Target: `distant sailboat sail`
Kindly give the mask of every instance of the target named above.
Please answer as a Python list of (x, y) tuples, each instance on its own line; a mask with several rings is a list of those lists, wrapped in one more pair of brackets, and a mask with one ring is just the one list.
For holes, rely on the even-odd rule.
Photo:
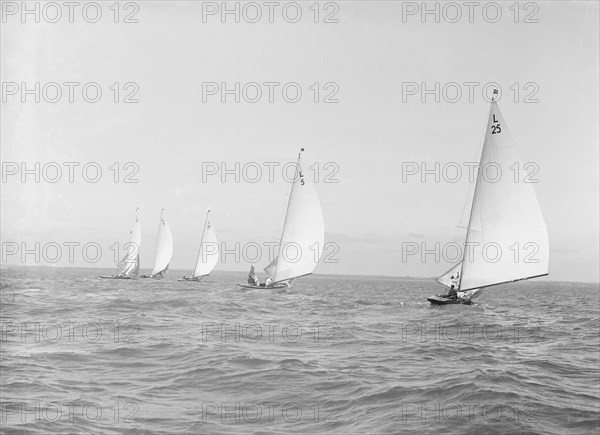
[(210, 274), (216, 265), (219, 259), (219, 250), (215, 230), (209, 219), (210, 210), (208, 210), (206, 217), (200, 246), (195, 268), (192, 277), (194, 279)]
[(125, 279), (135, 278), (137, 276), (140, 269), (140, 248), (142, 237), (142, 233), (139, 219), (137, 214), (139, 209), (139, 207), (135, 209), (135, 222), (131, 231), (131, 236), (128, 243), (124, 244), (127, 252), (121, 261), (117, 262), (117, 269), (120, 271), (115, 275), (100, 275), (100, 278)]
[(324, 239), (324, 218), (318, 196), (311, 179), (304, 171), (301, 155), (303, 148), (298, 156), (295, 176), (291, 190), (278, 253), (273, 271), (272, 264), (267, 267), (273, 274), (274, 283), (286, 281), (312, 273), (317, 265), (323, 251)]
[(169, 226), (163, 216), (164, 208), (161, 212), (158, 231), (157, 245), (155, 257), (154, 268), (151, 274), (151, 277), (163, 277), (167, 272), (173, 253), (173, 237)]
[(474, 193), (462, 260), (456, 265), (436, 280), (450, 287), (450, 278), (460, 271), (459, 293), (472, 294), (475, 290), (494, 285), (543, 276), (548, 274), (549, 251), (549, 241), (546, 225), (532, 183), (522, 177), (515, 177), (515, 168), (523, 168), (516, 145), (496, 102), (492, 101), (490, 109)]
[(141, 244), (141, 226), (137, 214), (139, 207), (136, 211), (136, 219), (133, 227), (131, 231), (131, 236), (130, 241), (127, 245), (127, 253), (120, 264), (120, 276), (130, 276), (134, 277), (138, 275), (139, 270), (140, 258), (139, 252)]
[(137, 277), (139, 272), (140, 257), (139, 253), (141, 244), (141, 228), (138, 216), (139, 206), (136, 210), (135, 222), (130, 234), (130, 241), (124, 246), (127, 250), (127, 252), (121, 261), (117, 262), (118, 273), (115, 275), (107, 276), (101, 275), (102, 278), (122, 278), (124, 279)]

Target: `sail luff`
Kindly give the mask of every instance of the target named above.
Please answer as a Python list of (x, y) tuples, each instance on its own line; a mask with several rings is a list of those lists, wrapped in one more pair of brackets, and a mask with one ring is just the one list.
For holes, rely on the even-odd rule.
[(284, 218), (284, 222), (281, 233), (278, 251), (278, 255), (275, 258), (275, 264), (273, 269), (272, 267), (273, 273), (273, 277), (276, 277), (277, 273), (279, 255), (281, 254), (283, 239), (285, 233), (286, 223), (288, 218), (290, 206), (291, 203), (295, 180), (297, 179), (299, 167), (300, 158), (303, 147), (298, 155), (293, 181), (291, 186), (286, 209), (286, 213)]
[(202, 233), (201, 238), (200, 244), (197, 257), (196, 264), (192, 277), (196, 277), (196, 272), (199, 266), (201, 258), (202, 252), (202, 248), (204, 240), (204, 238), (206, 230), (206, 226), (208, 221), (208, 217), (210, 213), (210, 209), (209, 208), (206, 215)]
[[(483, 137), (483, 142), (479, 162), (477, 169), (477, 175), (473, 192), (473, 197), (471, 203), (471, 207), (469, 215), (469, 220), (467, 226), (467, 232), (465, 238), (465, 242), (463, 248), (463, 259), (466, 252), (469, 237), (469, 233), (473, 216), (474, 207), (473, 206), (479, 183), (479, 178), (481, 174), (481, 169), (484, 157), (485, 138), (487, 134), (487, 127), (489, 123), (489, 119), (492, 112), (493, 100), (488, 111), (488, 115), (486, 119), (486, 125)], [(458, 287), (460, 290), (462, 283), (464, 273), (460, 273)], [(461, 265), (461, 271), (462, 269), (462, 264)]]
[(163, 217), (164, 209), (163, 209), (160, 216), (155, 257), (154, 268), (151, 275), (153, 277), (158, 275), (163, 276), (167, 270), (173, 253), (173, 240), (171, 232), (167, 222)]
[[(202, 234), (202, 237), (195, 267), (192, 277), (196, 278), (201, 276), (205, 276), (211, 273), (218, 261), (218, 255), (219, 251), (215, 232), (212, 224), (209, 219), (210, 210), (208, 210)], [(210, 245), (214, 245), (215, 249), (214, 251), (207, 253), (207, 247)]]

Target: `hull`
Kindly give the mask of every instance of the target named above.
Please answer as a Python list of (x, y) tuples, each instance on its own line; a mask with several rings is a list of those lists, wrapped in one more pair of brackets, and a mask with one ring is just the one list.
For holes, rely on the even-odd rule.
[(98, 277), (106, 279), (132, 279), (132, 277), (128, 276), (117, 276), (113, 275), (109, 276), (101, 275)]
[(183, 277), (183, 278), (176, 280), (179, 282), (201, 282), (203, 277), (193, 278)]
[(273, 289), (288, 288), (286, 287), (288, 286), (279, 284), (273, 285), (268, 287), (263, 284), (258, 285), (260, 286), (255, 285), (245, 284), (235, 284), (238, 286), (243, 288), (254, 289)]
[(470, 299), (450, 298), (442, 296), (432, 296), (427, 298), (428, 301), (432, 304), (437, 305), (460, 304), (462, 304), (471, 305), (472, 303)]

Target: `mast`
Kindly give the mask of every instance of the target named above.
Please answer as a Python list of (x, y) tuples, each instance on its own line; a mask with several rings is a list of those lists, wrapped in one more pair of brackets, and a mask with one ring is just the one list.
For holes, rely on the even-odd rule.
[(208, 209), (207, 212), (204, 225), (199, 249), (194, 271), (192, 274), (192, 278), (196, 277), (195, 276), (195, 269), (197, 268), (200, 257), (202, 254), (202, 250), (206, 228), (208, 222), (208, 218), (210, 213), (210, 209)]
[(485, 137), (487, 130), (487, 126), (492, 109), (495, 97), (498, 93), (498, 89), (494, 89), (492, 99), (490, 103), (490, 107), (486, 119), (486, 123), (484, 129), (483, 141), (477, 173), (475, 188), (473, 190), (473, 197), (471, 201), (471, 207), (469, 215), (469, 220), (467, 226), (467, 231), (465, 236), (465, 240), (463, 248), (463, 257), (461, 263), (460, 273), (458, 287), (457, 291), (461, 289), (463, 274), (462, 263), (464, 260), (467, 247), (467, 242), (473, 216), (473, 205), (477, 191), (477, 187), (479, 183), (479, 178), (484, 155)]

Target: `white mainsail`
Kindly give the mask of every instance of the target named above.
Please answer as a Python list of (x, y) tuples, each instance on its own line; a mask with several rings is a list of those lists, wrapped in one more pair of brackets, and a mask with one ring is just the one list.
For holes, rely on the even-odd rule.
[(136, 210), (136, 216), (134, 225), (131, 231), (130, 241), (125, 246), (127, 250), (126, 254), (118, 265), (119, 271), (118, 276), (134, 277), (138, 275), (139, 270), (140, 258), (139, 254), (141, 243), (141, 226), (137, 214), (139, 207)]
[(155, 256), (154, 268), (151, 274), (151, 277), (162, 276), (166, 273), (173, 254), (173, 237), (169, 225), (163, 217), (164, 209), (161, 212), (159, 224), (156, 253)]
[(215, 231), (213, 226), (208, 218), (209, 216), (210, 210), (208, 210), (205, 222), (200, 246), (195, 268), (192, 278), (196, 278), (210, 274), (216, 265), (219, 259), (219, 249)]
[[(546, 225), (533, 186), (523, 175), (524, 171), (516, 145), (504, 120), (496, 102), (492, 102), (489, 114), (473, 199), (463, 256), (459, 290), (464, 291), (525, 279), (547, 275), (549, 258), (549, 241)], [(521, 171), (515, 173), (515, 167)]]
[(304, 172), (301, 158), (302, 148), (299, 154), (294, 178), (291, 190), (276, 263), (273, 278), (275, 283), (285, 281), (312, 273), (318, 263), (323, 250), (324, 240), (324, 219), (320, 203), (312, 181)]

